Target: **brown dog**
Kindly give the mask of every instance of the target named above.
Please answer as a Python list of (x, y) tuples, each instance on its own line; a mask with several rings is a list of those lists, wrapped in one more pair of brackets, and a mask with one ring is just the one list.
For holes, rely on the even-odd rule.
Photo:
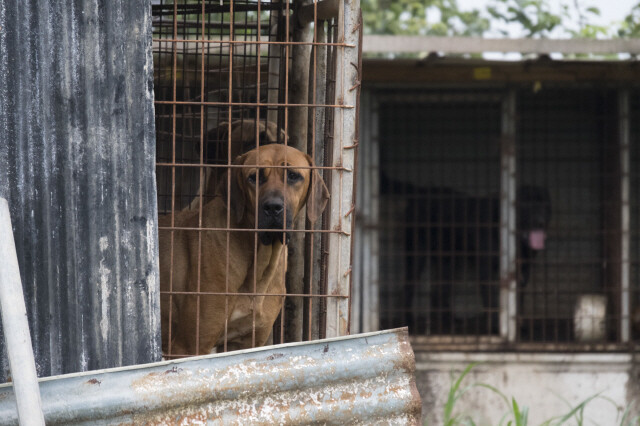
[[(235, 231), (173, 231), (173, 260), (171, 246), (172, 236), (170, 230), (160, 230), (160, 258), (161, 292), (256, 293), (260, 296), (173, 294), (171, 307), (168, 294), (161, 294), (163, 349), (167, 353), (169, 338), (169, 315), (171, 312), (171, 354), (207, 354), (223, 345), (227, 326), (227, 350), (234, 350), (252, 347), (253, 337), (253, 319), (255, 311), (255, 346), (263, 346), (268, 339), (283, 302), (283, 296), (264, 296), (268, 294), (285, 295), (285, 283), (287, 230), (302, 207), (306, 204), (308, 218), (313, 223), (321, 215), (330, 194), (318, 172), (309, 168), (314, 164), (309, 156), (291, 147), (272, 143), (250, 151), (236, 158), (233, 164), (241, 167), (230, 168), (230, 182), (227, 186), (227, 174), (220, 182), (218, 196), (203, 207), (201, 228), (231, 228)], [(183, 211), (175, 214), (174, 227), (199, 228), (199, 216), (197, 211)], [(171, 226), (171, 216), (161, 216), (158, 223), (162, 227)], [(196, 319), (199, 312), (199, 332), (196, 334)], [(293, 168), (273, 168), (285, 165)], [(257, 228), (257, 233), (245, 230)], [(200, 242), (198, 232), (203, 233)]]
[[(273, 143), (286, 143), (286, 134), (282, 129), (278, 132), (278, 127), (276, 123), (272, 122), (256, 121), (255, 119), (243, 118), (232, 122), (230, 127), (228, 122), (223, 122), (213, 131), (219, 135), (216, 139), (222, 141), (224, 145), (225, 153), (222, 157), (226, 158), (226, 150), (229, 128), (231, 129), (231, 158), (235, 158), (239, 155), (256, 147), (256, 135), (257, 135), (260, 146)], [(204, 190), (200, 188), (197, 195), (184, 210), (197, 210), (200, 204), (200, 194), (202, 194), (205, 204), (215, 196), (220, 176), (219, 168), (206, 167), (205, 171), (204, 182)]]

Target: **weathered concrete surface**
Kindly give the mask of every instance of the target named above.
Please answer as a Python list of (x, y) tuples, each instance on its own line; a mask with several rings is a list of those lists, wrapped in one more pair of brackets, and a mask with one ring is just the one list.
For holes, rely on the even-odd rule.
[[(450, 385), (450, 374), (453, 370), (456, 378), (471, 362), (479, 362), (463, 382), (463, 386), (475, 383), (484, 383), (496, 387), (509, 398), (514, 397), (519, 405), (529, 406), (529, 424), (537, 425), (552, 417), (565, 414), (584, 400), (601, 392), (602, 398), (595, 398), (587, 404), (585, 411), (586, 424), (612, 425), (617, 424), (616, 419), (632, 401), (640, 401), (640, 394), (636, 375), (632, 375), (632, 355), (616, 353), (605, 354), (527, 353), (523, 354), (507, 353), (475, 354), (456, 352), (443, 353), (416, 353), (416, 379), (423, 405), (423, 418), (428, 420), (428, 424), (442, 424), (442, 416)], [(502, 398), (485, 388), (478, 387), (469, 390), (456, 404), (455, 412), (470, 415), (478, 425), (497, 425), (508, 408)]]

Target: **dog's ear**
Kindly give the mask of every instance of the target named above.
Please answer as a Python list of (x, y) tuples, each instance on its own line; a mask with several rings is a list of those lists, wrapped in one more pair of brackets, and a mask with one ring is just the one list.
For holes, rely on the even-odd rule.
[(284, 129), (279, 129), (280, 139), (276, 142), (283, 144), (287, 143), (287, 135)]
[(216, 129), (218, 140), (225, 142), (227, 141), (228, 137), (229, 123), (226, 121), (222, 121), (224, 122), (219, 123), (217, 128)]
[[(220, 182), (219, 192), (223, 200), (223, 202), (228, 209), (227, 200), (230, 199), (230, 206), (231, 210), (236, 216), (237, 223), (240, 223), (243, 219), (246, 206), (246, 199), (243, 189), (243, 178), (242, 169), (238, 167), (234, 167), (224, 173)], [(244, 154), (239, 156), (233, 161), (232, 165), (239, 165), (243, 164), (246, 157)], [(229, 173), (231, 175), (230, 184), (228, 178)], [(230, 195), (228, 191), (230, 188)]]
[[(330, 197), (330, 193), (317, 169), (313, 169), (310, 174), (311, 182), (307, 194), (306, 205), (307, 217), (312, 224), (318, 220), (325, 208)], [(307, 160), (312, 168), (314, 165), (313, 160), (307, 154)]]

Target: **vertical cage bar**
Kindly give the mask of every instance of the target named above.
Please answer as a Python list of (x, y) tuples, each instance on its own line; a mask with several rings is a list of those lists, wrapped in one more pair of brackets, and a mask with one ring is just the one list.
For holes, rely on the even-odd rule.
[[(304, 257), (309, 260), (308, 273), (305, 278), (310, 294), (320, 294), (323, 276), (322, 247), (323, 236), (310, 233), (307, 236), (307, 246)], [(325, 166), (324, 152), (326, 139), (324, 137), (326, 108), (320, 107), (309, 108), (309, 125), (308, 136), (309, 140), (307, 153), (313, 157), (316, 166)], [(328, 50), (326, 45), (316, 45), (314, 51), (314, 72), (310, 74), (310, 96), (314, 105), (322, 105), (326, 103), (327, 87), (327, 54)], [(319, 333), (320, 316), (322, 301), (310, 298), (310, 305), (308, 316), (309, 338), (317, 340)], [(327, 43), (326, 21), (315, 21), (314, 28), (315, 37), (314, 41), (318, 43)], [(322, 229), (323, 220), (319, 220), (314, 226), (315, 229)], [(317, 9), (317, 1), (313, 5)]]
[(514, 342), (516, 337), (517, 293), (516, 240), (516, 219), (515, 215), (516, 195), (516, 152), (515, 148), (516, 126), (515, 118), (516, 102), (516, 95), (514, 90), (510, 90), (503, 101), (502, 114), (501, 161), (500, 232), (500, 335), (510, 342)]
[(621, 222), (620, 247), (621, 252), (620, 273), (620, 305), (621, 309), (620, 314), (620, 338), (622, 343), (627, 343), (630, 339), (630, 302), (631, 298), (630, 291), (630, 199), (630, 134), (629, 111), (629, 90), (623, 90), (618, 93), (619, 134), (621, 194), (620, 204), (621, 208), (620, 214)]
[[(291, 104), (309, 104), (309, 80), (311, 57), (311, 45), (303, 44), (291, 47), (291, 55), (290, 100)], [(287, 288), (289, 292), (300, 294), (305, 292), (304, 281), (305, 258), (302, 254), (305, 250), (305, 233), (293, 233), (289, 242), (290, 255), (288, 260), (287, 277)], [(308, 112), (306, 107), (295, 107), (289, 114), (289, 145), (303, 152), (307, 152)], [(290, 300), (288, 304), (288, 317), (286, 342), (301, 341), (303, 334), (303, 299), (296, 297)], [(293, 19), (292, 41), (308, 43), (313, 42), (314, 34), (311, 24), (302, 23), (297, 19)], [(294, 226), (297, 229), (305, 229), (305, 207), (299, 213)], [(298, 10), (305, 5), (309, 4), (309, 0), (297, 0), (294, 4), (294, 10)]]
[(350, 107), (333, 109), (334, 116), (333, 167), (339, 167), (331, 181), (330, 229), (341, 231), (337, 233), (331, 233), (329, 237), (328, 280), (328, 294), (334, 296), (347, 296), (327, 299), (327, 314), (326, 337), (334, 337), (348, 334), (349, 302), (348, 295), (351, 277), (351, 242), (353, 203), (353, 190), (355, 163), (355, 151), (353, 147), (356, 142), (356, 103), (358, 72), (358, 54), (359, 32), (357, 26), (359, 19), (359, 1), (355, 0), (340, 2), (338, 21), (338, 42), (350, 44), (357, 47), (338, 47), (336, 62), (336, 105), (344, 105)]

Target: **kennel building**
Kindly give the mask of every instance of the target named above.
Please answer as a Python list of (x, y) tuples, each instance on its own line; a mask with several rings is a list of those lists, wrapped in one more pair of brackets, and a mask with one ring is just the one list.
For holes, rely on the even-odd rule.
[[(299, 2), (279, 1), (155, 1), (1, 2), (0, 10), (0, 197), (8, 199), (37, 372), (40, 379), (42, 405), (46, 422), (95, 424), (221, 420), (225, 421), (308, 422), (381, 420), (414, 421), (420, 414), (415, 382), (411, 380), (413, 356), (403, 329), (353, 338), (349, 334), (352, 230), (357, 146), (357, 112), (360, 81), (360, 18), (358, 1)], [(304, 171), (321, 176), (331, 197), (321, 218), (305, 223), (305, 216), (289, 231), (289, 254), (286, 292), (274, 295), (242, 293), (251, 306), (259, 298), (276, 297), (283, 301), (270, 343), (305, 342), (186, 360), (174, 359), (199, 353), (162, 352), (161, 298), (229, 298), (233, 291), (209, 294), (161, 292), (159, 254), (164, 234), (193, 233), (200, 242), (213, 233), (260, 232), (255, 226), (239, 230), (176, 226), (178, 214), (201, 215), (227, 175), (242, 168), (235, 156), (270, 143), (293, 146), (311, 159)], [(17, 423), (16, 400), (11, 383), (0, 384), (0, 423)], [(19, 372), (10, 373), (4, 334), (0, 340), (0, 381), (18, 383)], [(192, 257), (200, 266), (210, 260), (196, 254)], [(169, 217), (169, 225), (159, 226), (158, 216)], [(194, 333), (208, 325), (196, 321)], [(227, 266), (235, 260), (221, 254)], [(275, 167), (288, 171), (286, 162)], [(319, 343), (306, 341), (326, 337)]]
[[(514, 392), (517, 400), (545, 407), (543, 415), (562, 410), (563, 401), (552, 394), (558, 392), (574, 404), (596, 392), (605, 391), (623, 408), (638, 395), (635, 361), (638, 335), (639, 271), (639, 117), (640, 95), (637, 84), (640, 71), (636, 60), (551, 59), (552, 48), (537, 40), (450, 40), (424, 39), (415, 43), (433, 53), (421, 59), (384, 59), (365, 56), (381, 52), (383, 44), (409, 46), (413, 40), (366, 36), (361, 119), (362, 125), (354, 293), (354, 325), (359, 331), (408, 326), (418, 365), (417, 378), (425, 412), (435, 425), (439, 421), (433, 407), (443, 406), (451, 368), (460, 371), (471, 362), (482, 361), (475, 378)], [(494, 421), (504, 412), (503, 401), (488, 402), (494, 395), (476, 393), (465, 406)], [(489, 51), (536, 51), (535, 57), (513, 61), (492, 61), (461, 55), (461, 49), (472, 46), (470, 53)], [(604, 402), (590, 412), (597, 423), (612, 424), (616, 411), (612, 405)]]

